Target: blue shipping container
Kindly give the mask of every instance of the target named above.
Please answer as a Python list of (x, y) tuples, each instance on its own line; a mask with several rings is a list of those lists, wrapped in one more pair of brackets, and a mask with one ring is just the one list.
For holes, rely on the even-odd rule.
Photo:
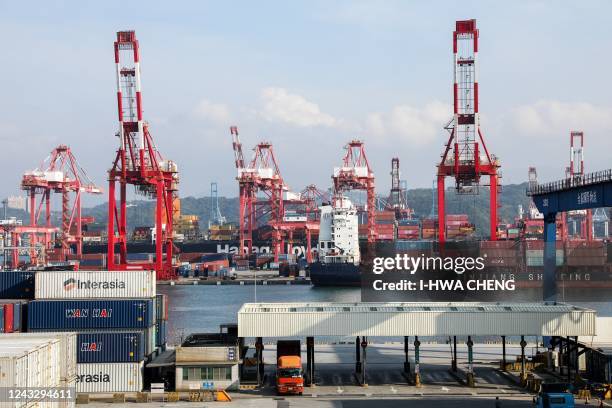
[(28, 310), (28, 329), (39, 330), (39, 329), (54, 330), (79, 329), (110, 328), (146, 328), (154, 325), (155, 319), (154, 299), (149, 299), (109, 300), (37, 300), (30, 302)]
[(4, 333), (4, 309), (1, 305), (0, 308), (0, 333)]
[(136, 362), (143, 361), (145, 357), (145, 336), (143, 331), (135, 331), (133, 332), (109, 332), (79, 333), (77, 337), (77, 363), (107, 363)]
[(155, 298), (156, 308), (156, 320), (167, 320), (168, 318), (168, 299), (167, 295), (163, 294), (157, 294)]
[(34, 278), (35, 274), (33, 272), (19, 271), (0, 271), (0, 299), (34, 299)]
[(167, 321), (163, 320), (158, 320), (156, 323), (156, 336), (155, 345), (159, 347), (165, 345), (167, 341)]

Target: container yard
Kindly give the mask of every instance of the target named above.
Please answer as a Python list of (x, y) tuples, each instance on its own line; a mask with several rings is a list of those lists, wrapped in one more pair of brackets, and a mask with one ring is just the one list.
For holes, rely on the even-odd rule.
[[(1, 66), (7, 92), (0, 113), (0, 145), (4, 147), (0, 217), (0, 408), (99, 406), (116, 404), (293, 407), (454, 407), (537, 407), (612, 406), (612, 241), (609, 227), (612, 204), (612, 171), (609, 167), (611, 112), (605, 91), (607, 54), (601, 54), (610, 6), (579, 10), (546, 1), (536, 7), (446, 3), (435, 12), (427, 5), (363, 2), (233, 5), (211, 2), (165, 8), (155, 1), (145, 8), (111, 1), (103, 13), (99, 5), (46, 8), (24, 20), (20, 4), (0, 5), (0, 27), (8, 26), (7, 39), (19, 31), (21, 48), (7, 43), (8, 64)], [(556, 26), (573, 27), (573, 38)], [(57, 24), (66, 18), (79, 24)]]

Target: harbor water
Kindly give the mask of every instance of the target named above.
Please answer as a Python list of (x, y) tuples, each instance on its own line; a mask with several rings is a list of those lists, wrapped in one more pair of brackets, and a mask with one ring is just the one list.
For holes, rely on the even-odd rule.
[(175, 286), (159, 285), (156, 292), (167, 294), (169, 299), (168, 344), (177, 344), (190, 333), (203, 332), (218, 332), (220, 324), (236, 322), (238, 309), (245, 303), (257, 301), (262, 302), (358, 302), (360, 298), (360, 288), (317, 288), (307, 285), (264, 285), (260, 283), (256, 286), (252, 285), (179, 285)]
[[(361, 297), (361, 288), (322, 288), (305, 285), (263, 285), (259, 283), (256, 287), (252, 285), (159, 285), (156, 292), (168, 295), (169, 303), (169, 315), (167, 333), (169, 344), (179, 344), (189, 333), (208, 332), (219, 332), (219, 324), (236, 323), (237, 313), (242, 304), (256, 301), (261, 302), (359, 302)], [(595, 309), (599, 316), (612, 316), (612, 302), (571, 302), (579, 306)]]

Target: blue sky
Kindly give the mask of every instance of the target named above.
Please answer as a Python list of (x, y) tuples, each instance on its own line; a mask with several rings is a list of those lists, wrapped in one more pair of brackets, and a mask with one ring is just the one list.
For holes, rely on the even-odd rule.
[(390, 159), (399, 155), (403, 176), (411, 187), (429, 187), (447, 135), (442, 127), (449, 120), (452, 91), (451, 37), (456, 19), (477, 18), (480, 31), (480, 74), (482, 127), (489, 149), (501, 158), (504, 183), (524, 182), (529, 165), (537, 166), (541, 181), (560, 178), (569, 159), (569, 129), (584, 129), (586, 171), (610, 168), (612, 109), (610, 77), (612, 34), (608, 21), (612, 3), (603, 1), (518, 1), (501, 3), (492, 1), (432, 2), (388, 1), (223, 1), (146, 2), (132, 1), (78, 2), (74, 1), (16, 2), (0, 0), (0, 30), (3, 62), (0, 66), (0, 139), (3, 175), (0, 179), (0, 197), (17, 193), (21, 172), (35, 167), (57, 143), (69, 144), (92, 179), (103, 186), (118, 142), (114, 136), (117, 128), (114, 67), (112, 48), (116, 30), (135, 29), (141, 45), (144, 113), (162, 155), (177, 162), (181, 172), (181, 196), (208, 194), (210, 181), (218, 181), (221, 195), (236, 196), (237, 188), (228, 126), (238, 124), (246, 152), (260, 140), (272, 141), (285, 180), (295, 191), (310, 183), (329, 188), (332, 168), (340, 163), (343, 145), (352, 138), (365, 139), (368, 155), (377, 179), (377, 191), (388, 191)]

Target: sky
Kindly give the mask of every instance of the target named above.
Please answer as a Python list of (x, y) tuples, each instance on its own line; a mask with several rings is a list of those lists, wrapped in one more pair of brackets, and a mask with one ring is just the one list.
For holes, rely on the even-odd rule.
[[(610, 69), (612, 61), (611, 1), (428, 1), (160, 1), (0, 1), (0, 42), (2, 53), (0, 68), (0, 197), (18, 194), (21, 174), (36, 167), (57, 144), (68, 144), (92, 179), (106, 190), (107, 175), (118, 145), (113, 43), (116, 31), (135, 29), (140, 43), (144, 116), (163, 156), (179, 164), (181, 196), (208, 196), (211, 181), (218, 182), (220, 196), (237, 196), (237, 185), (229, 126), (238, 125), (246, 157), (250, 158), (252, 146), (261, 141), (272, 142), (284, 180), (295, 192), (312, 183), (324, 189), (330, 187), (333, 167), (341, 164), (345, 144), (352, 139), (363, 139), (379, 192), (389, 191), (391, 157), (399, 157), (402, 176), (411, 188), (430, 187), (447, 138), (444, 126), (451, 117), (452, 89), (452, 34), (455, 20), (476, 18), (480, 32), (479, 65), (481, 127), (489, 150), (501, 159), (503, 183), (526, 182), (528, 166), (537, 166), (540, 182), (561, 178), (569, 161), (569, 130), (584, 130), (586, 171), (610, 168), (612, 113)], [(105, 195), (84, 203), (105, 201)]]

